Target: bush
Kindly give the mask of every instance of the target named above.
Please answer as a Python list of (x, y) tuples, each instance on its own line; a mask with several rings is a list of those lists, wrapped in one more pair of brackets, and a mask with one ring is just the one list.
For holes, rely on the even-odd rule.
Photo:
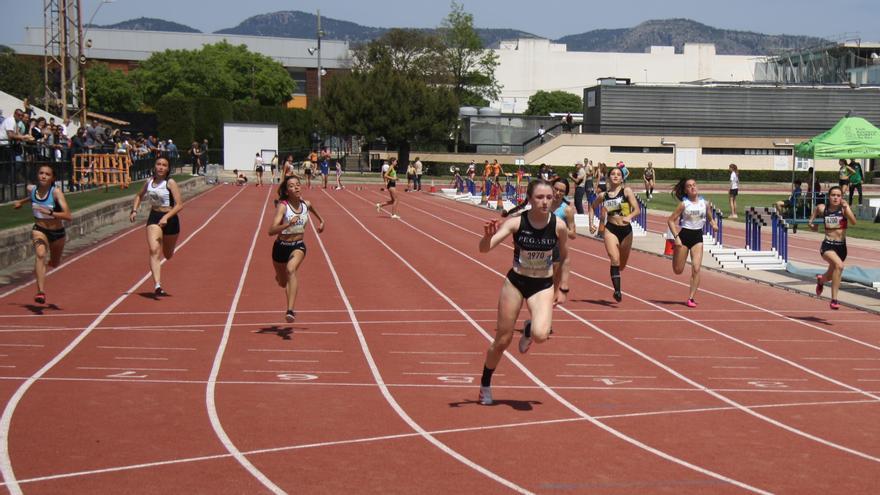
[(195, 139), (195, 106), (193, 100), (189, 98), (173, 96), (165, 96), (160, 99), (155, 106), (158, 122), (158, 130), (160, 137), (173, 139), (181, 150), (186, 150)]

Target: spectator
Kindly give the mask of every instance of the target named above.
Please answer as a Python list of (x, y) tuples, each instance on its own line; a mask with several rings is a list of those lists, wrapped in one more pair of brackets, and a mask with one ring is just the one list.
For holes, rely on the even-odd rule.
[(172, 169), (177, 165), (177, 160), (179, 153), (178, 149), (171, 139), (168, 139), (166, 146), (166, 150), (167, 156), (171, 165)]
[(206, 167), (209, 162), (210, 158), (209, 151), (209, 143), (207, 138), (204, 138), (200, 148), (201, 153), (199, 157), (201, 172), (200, 172), (203, 176), (206, 172)]
[(575, 169), (569, 176), (575, 186), (574, 206), (578, 214), (584, 214), (583, 202), (585, 194), (585, 182), (587, 176), (584, 163), (582, 162), (576, 162)]
[(853, 171), (849, 177), (850, 183), (848, 204), (853, 205), (854, 191), (858, 189), (859, 200), (858, 204), (862, 205), (862, 187), (864, 175), (860, 163), (853, 159), (849, 160), (849, 168), (853, 170)]
[(537, 134), (539, 138), (539, 141), (542, 145), (544, 142), (544, 136), (546, 131), (545, 130), (542, 124), (541, 126), (540, 124)]
[(192, 167), (192, 176), (198, 176), (200, 164), (201, 162), (202, 149), (197, 141), (193, 141), (191, 145), (190, 154), (190, 159)]
[(423, 165), (421, 161), (420, 162), (420, 157), (416, 157), (415, 166), (415, 179), (414, 186), (417, 191), (421, 191), (421, 178), (423, 174)]

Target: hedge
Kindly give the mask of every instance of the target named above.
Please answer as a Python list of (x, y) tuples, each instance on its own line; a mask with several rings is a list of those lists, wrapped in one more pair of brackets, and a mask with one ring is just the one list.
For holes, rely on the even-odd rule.
[(171, 138), (177, 143), (180, 150), (188, 150), (191, 144), (195, 139), (195, 106), (191, 98), (167, 96), (160, 99), (155, 106), (158, 122), (158, 132), (162, 139)]

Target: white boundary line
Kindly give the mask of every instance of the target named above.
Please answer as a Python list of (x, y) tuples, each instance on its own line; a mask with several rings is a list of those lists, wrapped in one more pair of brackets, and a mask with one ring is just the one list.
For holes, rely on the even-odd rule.
[[(836, 443), (811, 434), (752, 410), (736, 401), (714, 391), (679, 372), (577, 315), (568, 311), (562, 306), (558, 306), (573, 317), (580, 319), (586, 325), (677, 378), (701, 390), (749, 415), (802, 437), (867, 460), (880, 463), (880, 458)], [(804, 372), (843, 388), (859, 393), (874, 400), (880, 401), (879, 396), (842, 382), (741, 340), (699, 322), (693, 321), (682, 315), (628, 293), (628, 296), (647, 305), (654, 307), (713, 333), (796, 368)], [(504, 275), (463, 252), (407, 222), (403, 222), (415, 230), (443, 245), (455, 252), (501, 277)], [(477, 237), (481, 236), (424, 210), (410, 206), (428, 215)], [(610, 287), (571, 270), (572, 275), (610, 290)], [(370, 201), (353, 193), (349, 193), (366, 202)]]
[[(218, 454), (138, 464), (50, 475), (21, 480), (20, 483), (33, 483), (116, 472), (129, 471), (163, 466), (230, 458), (231, 454)], [(395, 434), (307, 444), (302, 444), (247, 451), (245, 456), (317, 448), (377, 442), (417, 437), (421, 434), (415, 433)], [(452, 434), (501, 429), (507, 429), (585, 421), (581, 418), (562, 418), (545, 420), (440, 430), (428, 432), (432, 435)], [(620, 419), (649, 416), (727, 411), (735, 408), (727, 407), (699, 408), (676, 410), (651, 411), (642, 413), (629, 413), (617, 415), (596, 416), (597, 419)], [(870, 403), (875, 401), (838, 401), (756, 405), (751, 407), (758, 408), (776, 408), (856, 404)]]
[(205, 393), (206, 408), (212, 428), (224, 447), (234, 459), (271, 492), (277, 495), (286, 494), (284, 490), (272, 482), (265, 474), (255, 467), (237, 447), (225, 431), (221, 423), (216, 406), (216, 386), (221, 364), (228, 342), (235, 314), (249, 269), (258, 237), (262, 228), (269, 196), (273, 190), (270, 186), (267, 190), (259, 217), (259, 221), (255, 230), (233, 299), (231, 303), (223, 333), (212, 366)]
[[(31, 386), (71, 352), (120, 304), (141, 285), (147, 281), (152, 275), (148, 272), (139, 280), (113, 302), (86, 328), (52, 359), (22, 383), (11, 397), (4, 407), (3, 413), (0, 417), (0, 471), (11, 495), (21, 495), (22, 491), (16, 479), (11, 461), (9, 447), (9, 436), (12, 417), (18, 404)], [(175, 253), (182, 248), (202, 230), (230, 203), (245, 189), (242, 189), (219, 207), (200, 227), (195, 230), (175, 249)], [(161, 263), (167, 261), (163, 259)]]
[[(313, 224), (311, 224), (312, 230), (315, 234), (339, 293), (347, 310), (365, 358), (372, 374), (383, 396), (395, 412), (421, 437), (454, 459), (502, 485), (522, 494), (533, 494), (528, 490), (514, 483), (472, 461), (437, 439), (414, 420), (395, 399), (388, 388), (380, 372), (361, 328), (354, 310), (342, 285), (339, 277), (330, 258), (329, 253), (324, 245)], [(339, 205), (347, 213), (351, 216), (345, 208)], [(352, 216), (359, 224), (357, 219)]]
[[(769, 492), (699, 466), (650, 446), (600, 421), (561, 396), (551, 387), (546, 384), (510, 353), (506, 353), (511, 362), (532, 381), (540, 386), (542, 390), (566, 408), (595, 426), (625, 442), (642, 449), (664, 459), (702, 474), (733, 485), (755, 493), (769, 494)], [(452, 307), (457, 309), (486, 340), (493, 341), (493, 337), (464, 311), (450, 298), (425, 277), (403, 257), (368, 229), (346, 208), (328, 193), (327, 196), (360, 225), (362, 229), (384, 246), (389, 252), (396, 257), (420, 279)], [(504, 276), (471, 257), (421, 230), (404, 220), (399, 221), (404, 224), (454, 251), (479, 264), (502, 277)], [(369, 203), (365, 198), (350, 192), (352, 196)]]
[[(76, 261), (98, 250), (110, 245), (126, 236), (143, 228), (143, 224), (139, 224), (121, 233), (113, 234), (113, 238), (105, 241), (100, 241), (98, 245), (77, 254), (60, 265), (46, 272), (46, 277)], [(0, 294), (0, 300), (24, 288), (34, 284), (36, 280), (32, 279), (27, 282), (17, 286)], [(189, 200), (192, 201), (216, 189), (212, 188), (202, 192)]]

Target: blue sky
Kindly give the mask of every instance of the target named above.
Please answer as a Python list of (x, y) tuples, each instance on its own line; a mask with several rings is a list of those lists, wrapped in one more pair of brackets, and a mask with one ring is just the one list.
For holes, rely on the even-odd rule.
[[(880, 42), (880, 0), (839, 0), (835, 2), (808, 0), (668, 0), (664, 2), (653, 0), (599, 1), (463, 0), (465, 10), (474, 15), (476, 27), (514, 28), (552, 39), (596, 29), (631, 27), (645, 20), (684, 17), (715, 27), (773, 34), (813, 35), (838, 40), (860, 37), (862, 41)], [(449, 11), (450, 3), (446, 1), (378, 0), (299, 0), (249, 0), (245, 2), (222, 2), (218, 0), (119, 0), (102, 4), (101, 0), (82, 0), (84, 23), (93, 15), (95, 24), (108, 24), (139, 17), (154, 17), (177, 22), (208, 32), (235, 26), (249, 16), (283, 10), (320, 11), (322, 15), (374, 27), (436, 27)], [(43, 2), (39, 0), (0, 0), (0, 9), (4, 14), (3, 28), (0, 32), (0, 45), (23, 41), (25, 26), (43, 26)]]

